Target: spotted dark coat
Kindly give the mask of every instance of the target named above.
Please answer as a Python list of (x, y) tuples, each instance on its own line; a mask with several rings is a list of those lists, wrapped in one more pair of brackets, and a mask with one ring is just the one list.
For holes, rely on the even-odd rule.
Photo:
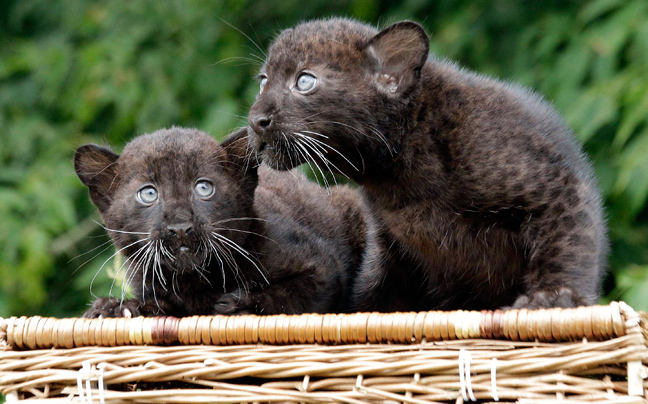
[[(362, 185), (363, 194), (374, 214), (375, 226), (355, 290), (355, 310), (491, 309), (503, 307), (568, 307), (596, 302), (606, 262), (607, 242), (601, 199), (591, 167), (573, 136), (555, 110), (539, 96), (526, 89), (466, 71), (451, 62), (428, 56), (428, 37), (419, 24), (400, 22), (381, 31), (349, 19), (314, 20), (282, 32), (272, 45), (260, 74), (265, 86), (250, 111), (251, 142), (266, 163), (277, 169), (287, 169), (306, 161), (341, 172)], [(304, 72), (317, 80), (313, 89), (302, 93), (295, 85)], [(304, 145), (304, 135), (325, 143), (316, 151)]]
[[(356, 191), (344, 186), (333, 188), (330, 195), (299, 173), (278, 172), (265, 167), (259, 168), (249, 160), (247, 130), (236, 131), (220, 145), (212, 138), (198, 130), (173, 128), (141, 136), (129, 143), (120, 157), (106, 148), (93, 145), (80, 146), (75, 157), (76, 171), (99, 210), (109, 234), (126, 259), (120, 271), (129, 281), (134, 299), (97, 298), (85, 317), (136, 315), (170, 315), (175, 316), (248, 313), (269, 314), (316, 312), (337, 312), (349, 306), (345, 294), (350, 287), (349, 280), (360, 263), (364, 246), (364, 229), (363, 209)], [(137, 201), (138, 190), (154, 185), (159, 198), (150, 207)], [(208, 198), (200, 198), (193, 188), (204, 179), (214, 185), (214, 194)]]

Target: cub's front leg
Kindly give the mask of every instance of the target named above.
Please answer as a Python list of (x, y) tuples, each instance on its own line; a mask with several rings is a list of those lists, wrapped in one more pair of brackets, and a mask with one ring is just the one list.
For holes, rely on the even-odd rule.
[(253, 289), (247, 291), (239, 289), (231, 293), (223, 295), (214, 306), (214, 314), (238, 315), (247, 314), (269, 315), (276, 314), (292, 314), (338, 312), (342, 310), (339, 306), (342, 301), (343, 288), (337, 277), (319, 273), (316, 267), (307, 266), (303, 273), (297, 274), (273, 281), (263, 288)]
[[(233, 292), (222, 295), (214, 306), (214, 314), (229, 315), (239, 315), (256, 314), (261, 315), (284, 314), (294, 314), (304, 312), (301, 305), (293, 299), (291, 300), (289, 295), (286, 291), (282, 291), (277, 287), (269, 287), (265, 289), (247, 291), (239, 289)], [(284, 303), (288, 301), (292, 301), (289, 305)]]
[(93, 302), (91, 306), (82, 316), (86, 318), (98, 318), (121, 317), (126, 317), (128, 318), (141, 315), (142, 314), (139, 308), (141, 302), (134, 300), (123, 300), (123, 301), (110, 297), (109, 298), (103, 297), (99, 297)]
[(168, 311), (164, 302), (152, 303), (144, 303), (135, 299), (121, 300), (111, 297), (99, 297), (93, 302), (91, 306), (82, 316), (88, 318), (130, 317), (145, 316), (156, 316), (165, 315)]
[(255, 314), (257, 305), (251, 294), (239, 289), (234, 292), (222, 295), (217, 301), (214, 306), (214, 314), (219, 315), (238, 315)]

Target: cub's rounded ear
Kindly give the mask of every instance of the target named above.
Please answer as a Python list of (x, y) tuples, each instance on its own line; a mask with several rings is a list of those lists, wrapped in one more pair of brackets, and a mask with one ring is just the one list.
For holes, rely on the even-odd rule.
[(254, 186), (256, 186), (257, 170), (258, 165), (255, 153), (249, 144), (248, 133), (249, 127), (244, 127), (228, 135), (220, 144), (226, 154), (226, 159), (225, 164), (229, 171), (242, 179), (247, 179), (252, 178), (254, 181)]
[(429, 38), (421, 25), (411, 21), (402, 21), (389, 26), (370, 39), (364, 50), (365, 60), (365, 66), (369, 73), (375, 77), (375, 81), (379, 90), (391, 96), (398, 96), (403, 94), (413, 87), (418, 81), (421, 69), (426, 61), (429, 53)]
[(91, 144), (86, 144), (77, 148), (74, 158), (74, 162), (75, 170), (82, 183), (89, 188), (91, 199), (101, 213), (107, 210), (111, 203), (114, 191), (118, 183), (117, 179), (118, 175), (116, 164), (119, 156), (107, 148)]
[[(252, 151), (249, 146), (248, 133), (248, 128), (244, 127), (230, 134), (221, 142), (221, 146), (226, 151), (228, 161), (234, 164), (244, 163), (251, 158)], [(240, 168), (245, 170), (245, 164), (241, 164)]]

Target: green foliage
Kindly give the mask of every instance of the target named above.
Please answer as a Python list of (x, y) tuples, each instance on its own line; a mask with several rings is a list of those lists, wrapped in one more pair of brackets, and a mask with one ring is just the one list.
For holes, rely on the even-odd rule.
[(99, 219), (71, 165), (75, 147), (88, 142), (107, 144), (119, 150), (133, 136), (173, 125), (194, 126), (220, 137), (243, 123), (259, 86), (254, 79), (263, 56), (262, 51), (280, 30), (304, 19), (346, 14), (381, 26), (404, 18), (421, 21), (432, 35), (431, 49), (474, 70), (534, 87), (558, 107), (593, 159), (605, 197), (613, 246), (610, 261), (611, 274), (605, 288), (608, 299), (626, 299), (638, 308), (648, 309), (648, 232), (648, 4), (644, 0), (546, 1), (491, 0), (483, 2), (442, 0), (434, 2), (407, 0), (392, 2), (321, 0), (305, 3), (297, 0), (245, 1), (126, 2), (14, 0), (0, 3), (0, 316), (30, 314), (53, 315), (79, 315), (90, 298), (89, 284), (96, 294), (106, 294), (111, 285), (110, 273), (116, 273), (112, 260), (98, 272), (114, 251), (99, 224)]

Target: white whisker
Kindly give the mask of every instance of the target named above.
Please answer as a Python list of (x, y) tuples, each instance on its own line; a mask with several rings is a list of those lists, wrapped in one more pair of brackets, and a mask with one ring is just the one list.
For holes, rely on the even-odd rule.
[(279, 246), (281, 245), (271, 238), (256, 232), (237, 229), (231, 228), (213, 228), (213, 230), (229, 231), (242, 233), (254, 235), (265, 239), (274, 243)]
[[(127, 267), (125, 284), (132, 287), (134, 279), (138, 272), (138, 268), (141, 268), (142, 261), (145, 257), (145, 253), (144, 249), (148, 247), (147, 243), (141, 250), (138, 254), (131, 257), (132, 261), (128, 268)], [(126, 289), (122, 288), (121, 301), (123, 302), (125, 295), (125, 290)], [(132, 265), (135, 269), (128, 275), (131, 268)]]
[(97, 297), (92, 292), (92, 286), (96, 278), (101, 271), (107, 263), (107, 262), (118, 254), (122, 251), (134, 245), (148, 240), (148, 238), (138, 240), (118, 250), (107, 259), (104, 262), (99, 269), (95, 274), (92, 279), (90, 285), (90, 291), (93, 297)]
[(238, 252), (255, 267), (266, 283), (270, 283), (264, 273), (254, 260), (252, 255), (236, 243), (228, 238), (218, 233), (212, 232), (211, 233), (214, 237), (229, 246), (233, 249)]
[(211, 223), (211, 225), (216, 225), (226, 223), (233, 221), (234, 221), (257, 220), (267, 222), (268, 220), (260, 218), (252, 217), (239, 217), (235, 218), (230, 218), (221, 220), (214, 222)]
[(177, 283), (177, 272), (175, 271), (173, 271), (172, 276), (172, 289), (174, 294), (177, 298), (181, 298), (180, 297), (177, 290), (179, 287), (178, 285), (178, 288), (176, 287)]
[[(116, 280), (119, 274), (126, 264), (128, 263), (128, 266), (126, 270), (125, 275), (124, 281), (126, 281), (127, 275), (130, 268), (132, 264), (132, 259), (135, 259), (133, 257), (137, 257), (147, 246), (149, 244), (145, 244), (145, 245), (141, 247), (130, 257), (127, 257), (122, 264), (118, 270), (115, 274), (109, 290), (109, 296), (112, 296), (112, 291)], [(124, 288), (122, 286), (122, 293), (123, 295), (123, 290)]]
[(149, 232), (133, 232), (122, 230), (111, 229), (105, 226), (100, 223), (93, 220), (94, 224), (95, 223), (104, 229), (104, 230), (113, 232), (126, 234), (141, 235), (149, 235), (150, 237), (151, 233)]
[(163, 270), (161, 264), (161, 256), (160, 247), (163, 241), (158, 240), (155, 246), (154, 251), (154, 270), (156, 271), (162, 287), (165, 291), (169, 291), (166, 286), (167, 283), (163, 273)]
[[(148, 272), (149, 265), (152, 259), (152, 256), (151, 251), (152, 245), (151, 245), (146, 249), (145, 254), (145, 261), (143, 262), (142, 281), (142, 297), (144, 303), (145, 301), (145, 288), (146, 280)], [(155, 296), (155, 292), (154, 283), (152, 283), (152, 288)]]
[[(295, 150), (299, 152), (303, 157), (306, 163), (311, 169), (312, 172), (315, 173), (315, 170), (312, 165), (311, 162), (315, 163), (307, 149), (297, 140), (294, 145), (299, 146)], [(330, 191), (328, 182), (325, 177), (323, 173), (321, 173), (323, 182), (328, 194)], [(317, 182), (319, 185), (319, 179), (315, 176)], [(317, 169), (321, 172), (318, 165)]]
[[(69, 260), (66, 264), (68, 264), (73, 261), (96, 250), (112, 242), (112, 240), (110, 239), (91, 249), (90, 250), (80, 254)], [(79, 266), (79, 268), (83, 265), (97, 256), (97, 254), (90, 259)], [(102, 250), (99, 254), (104, 251), (106, 250)]]
[[(326, 146), (335, 151), (333, 148), (318, 140), (304, 135), (300, 133), (294, 133), (303, 139), (305, 145), (307, 146), (317, 154), (325, 165), (329, 172), (330, 172), (335, 183), (337, 186), (337, 181), (336, 181), (331, 165), (338, 172), (342, 175), (348, 179), (349, 177), (333, 163), (329, 159), (325, 157), (326, 150), (318, 144), (318, 142), (325, 146)], [(354, 168), (354, 166), (349, 162)]]
[(207, 241), (211, 249), (213, 250), (214, 254), (219, 262), (222, 274), (223, 282), (222, 287), (224, 293), (226, 290), (226, 275), (224, 269), (224, 263), (220, 256), (219, 252), (212, 242), (211, 240), (207, 239)]
[[(299, 143), (304, 149), (308, 149), (313, 151), (327, 167), (331, 173), (330, 167), (328, 167), (327, 160), (321, 152), (316, 149), (311, 145), (305, 141), (301, 141), (297, 143)], [(329, 190), (330, 186), (328, 182), (324, 173), (315, 159), (313, 159), (313, 162), (321, 174), (327, 188), (327, 193), (331, 194)], [(309, 156), (313, 157), (308, 151)], [(333, 177), (335, 181), (335, 177), (333, 176)]]
[(242, 273), (230, 249), (226, 248), (222, 241), (215, 237), (213, 238), (219, 242), (213, 245), (222, 253), (223, 258), (227, 262), (235, 277), (235, 280), (239, 289), (243, 288), (243, 289), (247, 290), (246, 284), (242, 277)]
[[(112, 247), (112, 244), (111, 244), (106, 247), (90, 258), (84, 262), (75, 269), (73, 273), (75, 273), (86, 264), (105, 252), (106, 251)], [(109, 240), (108, 243), (109, 243), (113, 240)], [(101, 245), (105, 245), (105, 243)]]
[[(357, 167), (339, 151), (330, 145), (319, 140), (311, 137), (306, 136), (310, 141), (314, 142), (322, 147), (328, 148), (330, 150), (336, 153), (341, 157), (352, 167), (357, 171), (359, 171), (358, 167)], [(305, 131), (303, 132), (313, 134), (317, 135), (320, 135), (318, 133), (310, 131)], [(340, 170), (336, 168), (340, 173), (344, 175)]]
[[(384, 143), (390, 153), (393, 157), (393, 151), (387, 140), (385, 136), (375, 128), (367, 124), (363, 125), (368, 128), (380, 141)], [(334, 121), (316, 121), (310, 123), (330, 123), (340, 125), (351, 129), (364, 136), (367, 136), (367, 134), (359, 129), (351, 125), (340, 122)]]

